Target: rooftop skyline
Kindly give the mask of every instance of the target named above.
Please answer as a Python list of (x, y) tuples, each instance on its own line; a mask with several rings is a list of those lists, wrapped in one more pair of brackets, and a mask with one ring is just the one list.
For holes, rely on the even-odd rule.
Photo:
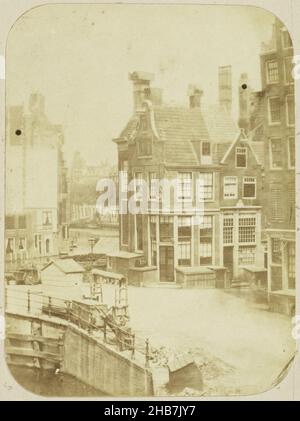
[[(168, 104), (188, 106), (188, 85), (192, 83), (200, 85), (204, 93), (202, 101), (204, 107), (218, 102), (218, 66), (232, 65), (233, 101), (233, 118), (237, 120), (239, 80), (241, 73), (247, 72), (253, 89), (260, 89), (260, 72), (259, 57), (262, 42), (268, 42), (271, 36), (274, 16), (260, 8), (240, 6), (188, 6), (136, 5), (49, 5), (33, 9), (21, 17), (10, 32), (7, 49), (7, 106), (22, 104), (26, 107), (31, 93), (38, 92), (46, 97), (46, 112), (51, 122), (63, 125), (65, 135), (65, 153), (68, 164), (78, 149), (89, 164), (95, 164), (107, 159), (112, 163), (116, 162), (117, 152), (112, 139), (119, 136), (131, 115), (133, 108), (132, 85), (127, 76), (130, 71), (141, 70), (153, 73), (155, 77), (152, 85), (163, 89), (163, 101)], [(147, 7), (148, 13), (143, 12)]]

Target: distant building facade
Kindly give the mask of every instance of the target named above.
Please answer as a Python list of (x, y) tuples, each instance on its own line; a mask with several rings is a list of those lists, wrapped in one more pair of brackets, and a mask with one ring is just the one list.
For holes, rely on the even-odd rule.
[(64, 141), (62, 127), (49, 122), (45, 113), (44, 97), (38, 93), (30, 96), (28, 113), (22, 106), (8, 108), (8, 124), (6, 158), (6, 219), (5, 224), (6, 262), (13, 264), (28, 259), (58, 255), (60, 239), (66, 238), (68, 234), (69, 211), (67, 170), (64, 161), (62, 149)]
[[(246, 267), (263, 267), (264, 263), (261, 241), (261, 178), (263, 163), (263, 148), (248, 139), (244, 131), (240, 131), (231, 118), (231, 68), (220, 68), (219, 76), (220, 96), (219, 105), (206, 109), (201, 105), (202, 89), (193, 85), (188, 86), (189, 107), (173, 107), (162, 104), (161, 95), (152, 95), (151, 82), (154, 76), (140, 71), (129, 74), (133, 84), (135, 106), (133, 116), (119, 138), (114, 140), (118, 147), (119, 170), (128, 181), (142, 179), (149, 185), (148, 210), (139, 214), (120, 214), (120, 252), (110, 257), (109, 268), (117, 271), (122, 267), (129, 267), (128, 278), (142, 285), (147, 280), (196, 286), (215, 286), (218, 271), (228, 272), (229, 281), (239, 278)], [(161, 195), (151, 189), (151, 180), (179, 180), (179, 199), (184, 205), (180, 212), (171, 207), (167, 213), (161, 210)], [(202, 200), (204, 204), (203, 220), (197, 224), (196, 196), (198, 179), (202, 181)], [(159, 210), (153, 211), (152, 202), (159, 202)], [(118, 205), (129, 199), (123, 195)]]
[(99, 194), (97, 191), (97, 184), (100, 179), (111, 179), (115, 184), (118, 190), (118, 179), (117, 168), (105, 162), (95, 166), (87, 165), (85, 161), (82, 158), (79, 152), (76, 152), (74, 156), (71, 168), (70, 199), (71, 197), (71, 220), (72, 224), (96, 223), (96, 224), (105, 226), (118, 227), (118, 212), (117, 208), (106, 214), (100, 214), (97, 210), (96, 205)]
[[(295, 106), (294, 83), (292, 72), (293, 48), (291, 39), (287, 30), (280, 21), (276, 20), (273, 27), (273, 36), (268, 44), (263, 44), (260, 57), (261, 69), (262, 91), (258, 92), (253, 92), (249, 89), (240, 88), (240, 126), (244, 128), (250, 138), (256, 143), (260, 142), (264, 148), (263, 199), (263, 226), (268, 246), (268, 288), (270, 301), (273, 308), (283, 312), (293, 313), (295, 306)], [(243, 83), (247, 83), (247, 75), (242, 75)]]

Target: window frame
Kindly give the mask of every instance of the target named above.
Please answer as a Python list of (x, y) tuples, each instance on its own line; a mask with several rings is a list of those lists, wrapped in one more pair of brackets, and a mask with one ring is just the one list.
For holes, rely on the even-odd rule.
[[(238, 177), (236, 176), (224, 176), (223, 181), (223, 196), (224, 200), (237, 199), (238, 197)], [(234, 196), (226, 196), (225, 193), (226, 179), (235, 179), (235, 192)], [(233, 184), (229, 184), (232, 186), (233, 186)], [(228, 187), (228, 184), (227, 185)]]
[[(238, 246), (238, 266), (240, 267), (242, 266), (255, 265), (256, 258), (256, 245), (250, 245), (252, 244), (246, 245), (247, 244), (243, 244)], [(252, 251), (252, 253), (251, 257), (252, 257), (251, 261), (241, 262), (241, 249), (245, 250), (247, 249)], [(250, 253), (247, 253), (249, 254), (245, 257), (248, 257), (248, 261), (249, 259)]]
[[(193, 173), (191, 172), (185, 172), (181, 171), (183, 172), (178, 172), (178, 178), (179, 184), (178, 193), (177, 191), (178, 196), (177, 199), (184, 202), (187, 201), (191, 201), (193, 197)], [(189, 184), (187, 184), (188, 178), (184, 179), (183, 177), (187, 175), (189, 175)], [(186, 192), (188, 192), (188, 194), (186, 197)]]
[[(211, 142), (207, 141), (202, 141), (201, 144), (201, 157), (206, 157), (204, 158), (211, 157)], [(207, 144), (209, 148), (209, 152), (208, 154), (203, 152), (204, 147), (207, 146)]]
[[(243, 199), (247, 199), (251, 200), (252, 199), (256, 199), (257, 193), (257, 179), (256, 177), (248, 176), (244, 176), (243, 179)], [(250, 184), (255, 186), (255, 192), (254, 196), (248, 197), (249, 196), (245, 196), (245, 184), (251, 185)], [(250, 181), (246, 182), (245, 180), (247, 179), (251, 179), (255, 180), (251, 182)]]
[[(248, 151), (247, 147), (243, 146), (237, 146), (235, 149), (235, 164), (236, 168), (240, 169), (243, 168), (247, 168), (248, 162)], [(245, 161), (246, 159), (245, 166), (238, 166), (238, 155), (245, 155)], [(245, 152), (246, 153), (241, 153), (241, 150), (244, 150)]]
[[(268, 97), (268, 122), (270, 126), (274, 126), (279, 125), (281, 124), (282, 116), (281, 109), (281, 105), (280, 96), (271, 96), (273, 97)], [(272, 121), (271, 116), (272, 116), (271, 109), (271, 101), (275, 99), (278, 99), (279, 101), (279, 117), (280, 115), (279, 121)]]
[(272, 142), (277, 141), (279, 141), (281, 148), (280, 155), (283, 156), (282, 154), (283, 150), (282, 145), (282, 139), (277, 137), (272, 137), (274, 138), (270, 138), (269, 143), (270, 157), (270, 168), (271, 170), (280, 171), (283, 169), (284, 165), (283, 160), (282, 160), (281, 165), (279, 168), (277, 165), (277, 167), (273, 165), (273, 153)]
[[(277, 59), (266, 60), (266, 70), (267, 82), (269, 85), (272, 84), (278, 84), (279, 82), (279, 63)], [(270, 71), (269, 64), (271, 64), (272, 63), (276, 63), (277, 65), (277, 80), (275, 81), (271, 81), (270, 76)]]
[[(256, 245), (256, 241), (257, 237), (256, 233), (257, 225), (257, 215), (254, 213), (245, 214), (241, 213), (238, 218), (238, 242), (239, 246), (242, 245)], [(241, 221), (246, 219), (251, 220), (255, 220), (255, 224), (241, 224)], [(242, 241), (242, 239), (246, 240), (244, 239), (248, 236), (249, 236), (249, 240), (245, 241)], [(240, 229), (243, 228), (245, 229)]]
[[(203, 178), (203, 186), (202, 195), (199, 196), (199, 199), (203, 200), (205, 202), (213, 202), (215, 199), (215, 179), (214, 172), (199, 172), (198, 177), (199, 179)], [(205, 184), (205, 178), (209, 176), (211, 176), (211, 184)], [(211, 192), (210, 197), (206, 197), (208, 192)], [(210, 189), (208, 191), (204, 190), (206, 189)]]
[[(214, 254), (214, 215), (204, 215), (203, 220), (199, 227), (199, 262), (200, 266), (211, 265), (213, 264)], [(206, 229), (206, 233), (200, 232)], [(210, 255), (208, 255), (207, 251), (210, 251)], [(203, 247), (205, 251), (203, 255)]]
[[(288, 127), (294, 127), (295, 125), (295, 121), (296, 117), (295, 112), (295, 99), (294, 95), (288, 94), (287, 96), (286, 94), (286, 99), (285, 103), (286, 107), (286, 123)], [(289, 98), (290, 96), (293, 100), (292, 102), (294, 106), (294, 122), (292, 123), (290, 123), (289, 119), (290, 115), (289, 108)]]

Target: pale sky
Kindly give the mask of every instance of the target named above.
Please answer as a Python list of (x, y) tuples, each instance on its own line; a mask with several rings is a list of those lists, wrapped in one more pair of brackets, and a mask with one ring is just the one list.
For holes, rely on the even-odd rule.
[(106, 159), (112, 163), (116, 162), (116, 146), (111, 139), (118, 137), (132, 112), (132, 87), (127, 74), (135, 70), (151, 72), (155, 74), (154, 86), (163, 88), (164, 102), (188, 105), (187, 87), (191, 82), (200, 85), (204, 91), (203, 104), (217, 103), (218, 87), (218, 65), (233, 65), (234, 116), (237, 117), (237, 93), (240, 74), (247, 71), (252, 87), (260, 90), (260, 70), (259, 57), (261, 42), (270, 40), (274, 16), (260, 8), (240, 6), (153, 5), (73, 5), (53, 4), (32, 9), (17, 21), (10, 33), (7, 48), (7, 105), (27, 104), (30, 93), (39, 92), (46, 96), (46, 113), (53, 123), (63, 125), (65, 133), (65, 156), (69, 162), (75, 150), (79, 150), (88, 163), (95, 164)]

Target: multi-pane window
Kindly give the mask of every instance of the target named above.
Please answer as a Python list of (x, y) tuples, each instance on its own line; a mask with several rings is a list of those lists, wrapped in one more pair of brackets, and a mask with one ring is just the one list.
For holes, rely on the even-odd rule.
[(179, 173), (178, 176), (178, 183), (179, 181), (178, 188), (178, 198), (182, 200), (191, 199), (192, 197), (192, 173)]
[(271, 167), (274, 169), (281, 169), (283, 166), (283, 161), (282, 144), (282, 140), (279, 138), (272, 138), (270, 142), (270, 149)]
[(232, 245), (233, 243), (233, 235), (234, 221), (233, 216), (231, 216), (227, 215), (229, 216), (224, 216), (223, 225), (223, 243)]
[(255, 215), (248, 215), (244, 214), (246, 215), (240, 215), (239, 218), (239, 243), (255, 243), (256, 239), (256, 219)]
[(204, 201), (213, 200), (213, 173), (201, 173), (199, 177), (200, 181), (198, 188), (200, 188), (199, 194), (199, 198)]
[(189, 241), (184, 241), (186, 242), (182, 242), (178, 243), (178, 265), (181, 266), (190, 266), (191, 264), (191, 242)]
[(295, 243), (291, 242), (289, 242), (287, 247), (288, 255), (288, 288), (291, 289), (295, 289)]
[(270, 124), (279, 123), (280, 123), (281, 119), (281, 108), (280, 97), (271, 97), (273, 98), (269, 98), (269, 120)]
[(267, 62), (267, 77), (268, 83), (272, 84), (273, 83), (278, 83), (279, 79), (279, 74), (278, 61), (274, 60)]
[(281, 243), (280, 239), (276, 238), (272, 238), (271, 241), (271, 260), (273, 264), (276, 264), (281, 265), (282, 263), (282, 256)]
[(191, 217), (187, 216), (178, 217), (178, 245), (179, 249), (178, 260), (178, 264), (182, 266), (189, 266), (191, 263), (191, 235), (192, 237), (191, 230)]
[(246, 168), (247, 166), (247, 149), (244, 147), (237, 147), (236, 150), (236, 167), (239, 168)]
[(149, 136), (146, 135), (141, 138), (140, 137), (137, 143), (138, 143), (138, 155), (141, 157), (147, 156), (151, 156), (152, 154), (152, 138)]
[(160, 216), (159, 219), (159, 223), (160, 241), (163, 242), (168, 242), (172, 241), (174, 236), (173, 229), (173, 217), (171, 216)]
[(156, 217), (154, 216), (150, 216), (150, 232), (151, 252), (151, 264), (154, 266), (158, 265), (157, 264), (157, 244), (156, 225)]
[(157, 184), (158, 180), (157, 173), (155, 172), (149, 172), (148, 177), (148, 181), (149, 185), (148, 186), (149, 194), (149, 198), (152, 199), (157, 199), (158, 197), (158, 188)]
[(287, 30), (283, 30), (285, 31), (282, 31), (282, 40), (283, 48), (291, 48), (292, 46), (292, 42), (289, 32)]
[(202, 156), (210, 156), (211, 154), (211, 147), (210, 142), (202, 142)]
[(295, 168), (295, 137), (289, 137), (288, 141), (289, 155), (289, 167), (291, 168)]
[(293, 58), (292, 56), (290, 57), (286, 57), (284, 61), (285, 78), (285, 82), (286, 84), (290, 84), (294, 82), (293, 71), (294, 64), (293, 63)]
[(243, 197), (246, 198), (256, 198), (256, 178), (254, 177), (244, 177), (243, 180)]
[(288, 95), (286, 100), (287, 118), (287, 123), (290, 127), (291, 126), (295, 125), (295, 105), (294, 96), (292, 95)]
[(272, 183), (271, 186), (271, 210), (272, 220), (277, 221), (277, 220), (281, 220), (283, 217), (283, 201), (282, 203), (283, 188), (281, 184), (279, 183)]
[(203, 265), (212, 264), (212, 249), (213, 227), (213, 217), (211, 216), (204, 216), (203, 219), (202, 223), (200, 226), (200, 245), (199, 249), (200, 253), (200, 265)]
[(191, 217), (189, 216), (179, 216), (178, 219), (178, 240), (180, 241), (191, 238)]
[(224, 179), (224, 199), (233, 199), (237, 198), (238, 194), (238, 181), (237, 177), (233, 176), (225, 176)]
[(256, 247), (254, 246), (239, 246), (238, 253), (238, 264), (241, 265), (251, 265), (255, 263), (255, 255)]

